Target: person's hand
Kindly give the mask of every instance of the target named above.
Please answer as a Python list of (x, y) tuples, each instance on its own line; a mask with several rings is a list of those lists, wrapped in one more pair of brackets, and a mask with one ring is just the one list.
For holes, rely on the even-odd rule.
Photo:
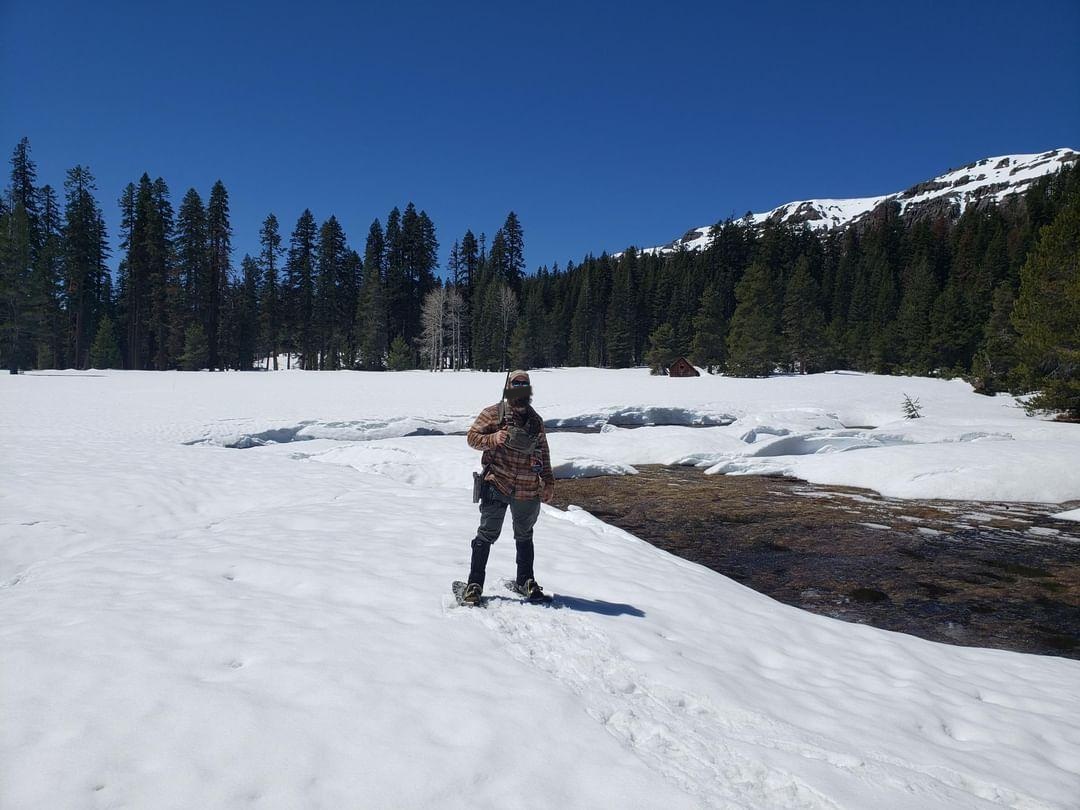
[(504, 444), (508, 437), (508, 432), (504, 429), (493, 434), (491, 440), (493, 447), (499, 447)]
[(545, 482), (542, 494), (542, 501), (546, 504), (550, 504), (554, 497), (555, 487), (554, 482)]

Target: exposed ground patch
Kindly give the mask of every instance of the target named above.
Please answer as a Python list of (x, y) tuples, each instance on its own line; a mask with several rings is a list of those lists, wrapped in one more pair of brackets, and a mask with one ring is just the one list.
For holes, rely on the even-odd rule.
[(637, 475), (559, 481), (556, 506), (576, 504), (600, 518), (677, 555), (702, 564), (785, 603), (830, 616), (951, 643), (1080, 658), (1080, 524), (1051, 518), (1052, 514), (1077, 505), (897, 500), (856, 488), (815, 486), (795, 478), (707, 475), (686, 467), (641, 466)]

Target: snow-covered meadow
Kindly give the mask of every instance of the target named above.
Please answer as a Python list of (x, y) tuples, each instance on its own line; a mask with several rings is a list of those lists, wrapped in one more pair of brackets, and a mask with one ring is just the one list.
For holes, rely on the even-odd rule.
[[(317, 373), (215, 374), (90, 372), (0, 376), (0, 713), (0, 808), (424, 808), (429, 807), (1076, 808), (1080, 794), (1080, 661), (949, 646), (807, 614), (659, 550), (580, 511), (545, 508), (536, 529), (538, 578), (560, 598), (554, 609), (497, 599), (484, 611), (450, 607), (448, 582), (464, 575), (477, 516), (468, 488), (478, 457), (459, 436), (417, 434), (460, 432), (499, 393), (502, 375)], [(634, 463), (684, 463), (715, 473), (787, 473), (822, 483), (868, 486), (891, 496), (1056, 501), (1080, 500), (1080, 427), (1029, 419), (1010, 397), (980, 398), (961, 382), (839, 374), (760, 380), (652, 378), (645, 371), (534, 371), (535, 405), (552, 426), (600, 428), (599, 432), (550, 434), (558, 474), (632, 473)], [(489, 582), (513, 572), (513, 543), (506, 536), (493, 550)], [(920, 398), (924, 419), (902, 420), (903, 395)]]

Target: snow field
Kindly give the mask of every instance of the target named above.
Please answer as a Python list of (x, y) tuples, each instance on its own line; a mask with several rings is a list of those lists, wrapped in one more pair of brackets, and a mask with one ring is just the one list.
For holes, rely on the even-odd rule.
[[(447, 588), (464, 573), (477, 517), (467, 491), (478, 457), (459, 436), (377, 438), (354, 431), (468, 422), (498, 391), (499, 374), (109, 374), (99, 377), (21, 377), (0, 381), (0, 432), (6, 459), (0, 474), (0, 806), (17, 808), (170, 807), (561, 807), (1070, 808), (1080, 793), (1080, 662), (948, 646), (802, 613), (661, 551), (582, 512), (544, 508), (536, 530), (538, 577), (562, 605), (546, 609), (499, 597), (483, 612), (453, 608)], [(1005, 489), (1071, 452), (1067, 427), (1028, 420), (1006, 400), (975, 397), (958, 384), (834, 375), (802, 380), (655, 380), (641, 372), (535, 372), (538, 410), (549, 419), (663, 408), (737, 419), (730, 426), (621, 429), (550, 436), (555, 463), (630, 465), (736, 451), (786, 439), (896, 420), (900, 389), (923, 398), (926, 424), (888, 428), (918, 445), (866, 439), (863, 449), (751, 458), (852, 460), (917, 447), (931, 448), (903, 473), (969, 445), (990, 447), (1005, 459), (991, 485)], [(242, 450), (218, 446), (238, 437), (305, 423), (322, 437)], [(509, 529), (491, 553), (489, 593), (514, 569)], [(958, 443), (960, 429), (996, 435)]]

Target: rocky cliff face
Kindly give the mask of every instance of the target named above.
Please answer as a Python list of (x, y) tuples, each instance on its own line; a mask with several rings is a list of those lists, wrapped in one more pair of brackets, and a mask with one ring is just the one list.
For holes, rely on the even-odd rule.
[[(884, 205), (898, 206), (900, 215), (911, 221), (940, 217), (957, 218), (970, 206), (980, 207), (1000, 203), (1012, 196), (1022, 194), (1038, 179), (1080, 161), (1080, 153), (1067, 147), (1036, 154), (1009, 155), (983, 159), (917, 184), (904, 191), (875, 197), (844, 199), (818, 199), (790, 202), (766, 212), (748, 215), (743, 221), (757, 226), (769, 222), (807, 226), (816, 230), (840, 229), (860, 225)], [(644, 249), (648, 253), (667, 253), (682, 249), (697, 250), (708, 246), (710, 225), (691, 230), (670, 244)]]

